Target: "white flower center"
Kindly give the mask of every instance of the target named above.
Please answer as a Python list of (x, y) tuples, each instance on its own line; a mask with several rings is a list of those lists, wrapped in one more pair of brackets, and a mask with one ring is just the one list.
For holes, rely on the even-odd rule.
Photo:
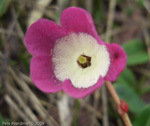
[(65, 79), (69, 79), (71, 80), (74, 87), (81, 88), (87, 88), (94, 85), (98, 80), (100, 76), (103, 77), (106, 75), (110, 65), (110, 61), (109, 54), (107, 50), (105, 45), (99, 45), (96, 40), (96, 39), (92, 37), (92, 36), (85, 33), (81, 33), (77, 34), (73, 33), (69, 35), (58, 40), (57, 41), (53, 51), (53, 56), (52, 60), (54, 64), (54, 73), (57, 79), (61, 80), (59, 81), (64, 81)]

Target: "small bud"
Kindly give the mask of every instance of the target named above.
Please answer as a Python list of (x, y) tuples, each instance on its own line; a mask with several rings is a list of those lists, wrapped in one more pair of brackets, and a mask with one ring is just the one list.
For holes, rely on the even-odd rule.
[(120, 100), (120, 107), (122, 111), (126, 113), (127, 111), (128, 113), (128, 106), (126, 102), (122, 100)]

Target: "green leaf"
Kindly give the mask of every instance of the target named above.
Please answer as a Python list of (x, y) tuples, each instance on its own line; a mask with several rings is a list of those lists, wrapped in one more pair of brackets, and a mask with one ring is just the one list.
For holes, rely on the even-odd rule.
[(124, 49), (125, 49), (127, 54), (131, 54), (140, 50), (142, 50), (146, 47), (145, 46), (140, 40), (136, 39), (131, 39), (133, 40), (130, 40), (126, 42), (122, 45)]
[(134, 65), (142, 64), (148, 62), (148, 54), (145, 52), (141, 52), (143, 51), (139, 52), (138, 52), (128, 56), (128, 57), (127, 65), (131, 65), (129, 66)]
[(144, 107), (141, 112), (135, 119), (133, 122), (133, 126), (150, 126), (150, 105), (148, 105)]
[(150, 126), (150, 115), (149, 118), (146, 124), (146, 126)]
[(127, 65), (130, 66), (141, 64), (148, 62), (149, 58), (148, 60), (148, 53), (146, 52), (144, 42), (143, 44), (140, 40), (134, 39), (132, 40), (131, 40), (127, 42), (122, 45), (127, 54), (128, 58)]
[(129, 106), (129, 110), (130, 110), (136, 114), (140, 113), (142, 108), (145, 106), (144, 102), (140, 99), (136, 93), (130, 86), (126, 85), (122, 85), (118, 83), (116, 85), (115, 83), (115, 88), (120, 98), (124, 100)]
[(0, 0), (0, 17), (5, 13), (8, 7), (12, 0)]
[(120, 75), (117, 80), (118, 83), (119, 81), (119, 83), (131, 86), (135, 83), (135, 77), (132, 71), (128, 68), (126, 68)]
[(150, 92), (150, 86), (149, 85), (143, 88), (142, 89), (140, 93), (142, 95), (147, 93)]
[(141, 86), (146, 82), (147, 78), (146, 74), (145, 76), (144, 74), (140, 79), (140, 81), (139, 79), (136, 85), (135, 90), (137, 93), (137, 94), (141, 95), (147, 93), (148, 90), (146, 89), (145, 91), (145, 88), (148, 88), (146, 87)]

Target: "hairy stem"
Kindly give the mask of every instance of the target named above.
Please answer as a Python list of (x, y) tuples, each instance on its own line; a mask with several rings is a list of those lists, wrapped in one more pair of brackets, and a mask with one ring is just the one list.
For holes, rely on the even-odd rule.
[[(119, 108), (118, 108), (121, 112), (122, 109), (120, 107), (120, 99), (115, 90), (114, 87), (113, 87), (111, 82), (109, 81), (105, 81), (107, 87), (114, 100), (116, 104)], [(126, 126), (132, 126), (132, 124), (127, 113), (121, 114), (119, 113), (125, 125)]]

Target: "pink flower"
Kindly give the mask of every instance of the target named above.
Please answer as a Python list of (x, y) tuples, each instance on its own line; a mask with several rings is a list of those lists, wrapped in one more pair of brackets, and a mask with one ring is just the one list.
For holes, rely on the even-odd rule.
[(42, 91), (49, 93), (54, 93), (63, 90), (69, 95), (76, 98), (81, 98), (86, 96), (90, 94), (103, 85), (104, 80), (115, 81), (120, 73), (125, 69), (127, 57), (125, 52), (119, 45), (115, 44), (107, 44), (103, 42), (100, 38), (97, 33), (92, 19), (88, 12), (80, 8), (75, 7), (71, 7), (66, 9), (62, 12), (60, 20), (61, 26), (60, 26), (52, 21), (45, 19), (41, 19), (31, 25), (27, 31), (25, 37), (25, 43), (28, 50), (33, 56), (30, 66), (31, 77), (36, 86)]

